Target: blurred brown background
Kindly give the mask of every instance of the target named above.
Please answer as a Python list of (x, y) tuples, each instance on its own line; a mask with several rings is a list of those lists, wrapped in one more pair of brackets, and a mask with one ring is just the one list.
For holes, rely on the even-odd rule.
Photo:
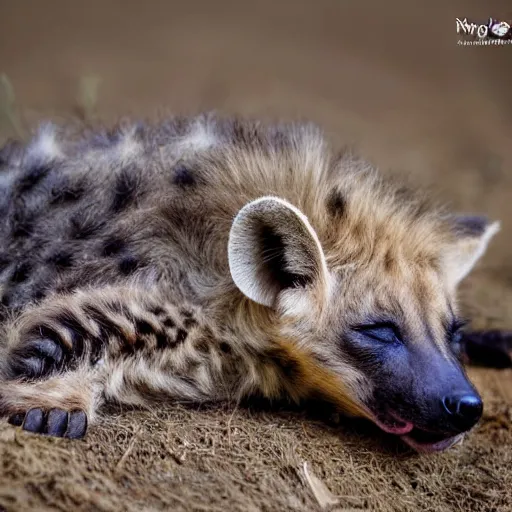
[[(95, 75), (101, 79), (96, 110), (105, 121), (128, 115), (151, 117), (159, 112), (188, 113), (211, 109), (266, 118), (305, 118), (321, 124), (338, 143), (355, 143), (376, 165), (412, 174), (416, 182), (434, 185), (441, 198), (460, 210), (480, 212), (502, 220), (503, 229), (480, 266), (466, 285), (463, 295), (477, 325), (512, 327), (512, 97), (512, 46), (457, 46), (456, 17), (484, 23), (491, 17), (512, 22), (511, 0), (449, 0), (428, 2), (363, 0), (159, 0), (0, 0), (0, 71), (8, 75), (26, 120), (70, 115), (75, 110), (78, 84), (83, 76)], [(57, 492), (53, 505), (88, 510), (126, 510), (135, 503), (155, 502), (155, 510), (163, 503), (181, 510), (194, 504), (206, 510), (298, 510), (314, 510), (315, 502), (295, 474), (304, 459), (315, 461), (317, 471), (336, 494), (357, 496), (345, 506), (374, 505), (381, 510), (511, 510), (512, 372), (474, 371), (473, 375), (486, 400), (487, 415), (481, 428), (462, 449), (429, 462), (396, 463), (370, 446), (330, 432), (290, 420), (261, 417), (253, 423), (243, 415), (234, 422), (239, 430), (226, 446), (225, 430), (216, 431), (231, 415), (179, 412), (181, 435), (206, 436), (217, 448), (216, 456), (208, 447), (193, 445), (187, 464), (171, 466), (168, 450), (178, 442), (165, 435), (169, 426), (149, 427), (150, 415), (134, 415), (120, 430), (108, 423), (76, 448), (76, 461), (66, 459), (67, 447), (49, 464), (48, 445), (32, 439), (21, 447), (10, 444), (3, 460), (12, 461), (0, 492), (16, 494), (18, 506), (29, 494), (38, 511)], [(129, 487), (109, 474), (135, 438), (126, 467)], [(111, 502), (92, 499), (89, 486), (116, 498)], [(154, 473), (171, 475), (163, 481), (153, 478)], [(143, 449), (152, 462), (143, 466)], [(35, 455), (46, 465), (37, 467)]]
[[(449, 190), (442, 196), (462, 208), (482, 207), (491, 215), (501, 215), (509, 197), (494, 197), (484, 204), (474, 204), (480, 185), (511, 169), (512, 98), (512, 46), (457, 46), (455, 17), (465, 17), (478, 23), (492, 17), (512, 20), (512, 5), (506, 0), (455, 0), (435, 2), (357, 0), (222, 0), (156, 1), (117, 0), (77, 2), (62, 0), (0, 0), (0, 69), (10, 77), (19, 103), (29, 110), (45, 113), (69, 112), (75, 104), (79, 78), (93, 74), (101, 79), (97, 108), (102, 117), (108, 119), (121, 115), (149, 116), (163, 108), (179, 113), (213, 109), (262, 117), (306, 118), (318, 122), (342, 142), (354, 142), (381, 166), (410, 170), (431, 183), (443, 177), (440, 188)], [(472, 192), (462, 197), (452, 190), (466, 185), (450, 171), (454, 167), (469, 169), (463, 181), (471, 182)]]

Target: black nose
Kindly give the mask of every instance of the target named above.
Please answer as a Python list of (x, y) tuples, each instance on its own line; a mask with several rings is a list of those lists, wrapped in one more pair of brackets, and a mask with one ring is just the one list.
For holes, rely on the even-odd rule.
[(471, 428), (478, 422), (482, 415), (483, 409), (482, 399), (476, 394), (460, 394), (443, 397), (443, 404), (445, 409), (450, 415), (449, 420), (452, 425), (461, 432), (467, 431)]

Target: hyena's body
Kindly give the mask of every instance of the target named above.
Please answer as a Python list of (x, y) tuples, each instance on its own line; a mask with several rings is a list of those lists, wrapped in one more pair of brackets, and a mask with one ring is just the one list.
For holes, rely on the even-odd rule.
[[(450, 438), (468, 428), (454, 427), (451, 419), (425, 414), (432, 401), (427, 392), (397, 393), (390, 381), (404, 380), (400, 386), (421, 386), (417, 368), (427, 365), (432, 379), (451, 379), (472, 392), (448, 345), (457, 328), (454, 288), (482, 253), (495, 228), (476, 218), (453, 224), (419, 200), (382, 184), (370, 166), (346, 154), (333, 154), (317, 129), (308, 125), (262, 127), (257, 124), (206, 117), (172, 120), (159, 126), (129, 125), (114, 131), (73, 137), (46, 125), (27, 147), (9, 146), (0, 154), (0, 295), (2, 299), (3, 348), (1, 354), (0, 410), (29, 430), (79, 438), (105, 399), (143, 406), (151, 400), (235, 400), (252, 394), (299, 399), (317, 394), (337, 403), (349, 413), (369, 417), (390, 432), (406, 434), (414, 427)], [(396, 336), (407, 348), (407, 369), (396, 369), (396, 354), (387, 353), (397, 340), (388, 340), (397, 324), (402, 334)]]

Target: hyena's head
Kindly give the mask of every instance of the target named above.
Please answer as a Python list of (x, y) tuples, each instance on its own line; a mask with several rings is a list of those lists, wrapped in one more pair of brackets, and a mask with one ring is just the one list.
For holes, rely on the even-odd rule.
[[(237, 286), (248, 298), (273, 310), (278, 336), (308, 356), (310, 367), (315, 374), (314, 384), (351, 412), (371, 419), (384, 431), (398, 435), (419, 451), (438, 451), (450, 447), (477, 423), (482, 413), (481, 398), (467, 377), (457, 357), (457, 346), (462, 325), (455, 299), (456, 287), (483, 254), (498, 225), (479, 217), (457, 216), (447, 217), (423, 211), (419, 205), (401, 204), (399, 195), (368, 196), (376, 203), (371, 204), (362, 190), (362, 196), (333, 193), (307, 218), (298, 208), (279, 198), (264, 197), (248, 204), (239, 212), (232, 225), (228, 249), (231, 274)], [(333, 392), (333, 379), (338, 382), (340, 393)]]

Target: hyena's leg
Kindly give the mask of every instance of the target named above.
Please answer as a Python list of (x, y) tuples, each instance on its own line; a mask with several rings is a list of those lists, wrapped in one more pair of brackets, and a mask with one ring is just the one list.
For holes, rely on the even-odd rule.
[(184, 334), (174, 325), (161, 324), (157, 314), (162, 308), (162, 300), (159, 294), (129, 287), (120, 287), (81, 290), (69, 295), (50, 298), (32, 309), (25, 311), (7, 330), (7, 350), (2, 372), (7, 379), (20, 378), (31, 380), (45, 378), (56, 373), (75, 370), (82, 365), (93, 366), (106, 355), (111, 355), (119, 353), (128, 354), (153, 343), (155, 348), (172, 344), (173, 337), (180, 338)]
[[(205, 340), (213, 339), (212, 332), (198, 322), (196, 313), (191, 308), (177, 307), (156, 292), (125, 287), (108, 287), (98, 290), (81, 290), (69, 296), (54, 297), (27, 311), (8, 330), (8, 343), (2, 371), (6, 382), (1, 391), (7, 412), (22, 413), (34, 408), (46, 411), (53, 408), (63, 409), (69, 412), (77, 408), (73, 396), (63, 391), (73, 389), (72, 383), (82, 389), (78, 376), (87, 375), (83, 380), (100, 387), (102, 395), (126, 403), (141, 403), (133, 398), (139, 393), (141, 399), (160, 394), (162, 398), (209, 399), (213, 390), (211, 372), (219, 366), (220, 357), (211, 355), (210, 348), (204, 349)], [(97, 402), (95, 389), (89, 406), (80, 403), (79, 409), (91, 415)]]
[(476, 331), (464, 333), (461, 342), (461, 353), (463, 360), (467, 363), (481, 365), (494, 368), (505, 368), (512, 367), (512, 331), (490, 330)]
[(60, 437), (64, 437), (76, 439), (84, 436), (89, 423), (94, 421), (96, 412), (102, 400), (102, 387), (100, 383), (95, 377), (95, 371), (89, 368), (82, 368), (36, 381), (24, 381), (19, 379), (0, 382), (0, 415), (8, 415), (10, 424), (22, 427), (26, 431)]

